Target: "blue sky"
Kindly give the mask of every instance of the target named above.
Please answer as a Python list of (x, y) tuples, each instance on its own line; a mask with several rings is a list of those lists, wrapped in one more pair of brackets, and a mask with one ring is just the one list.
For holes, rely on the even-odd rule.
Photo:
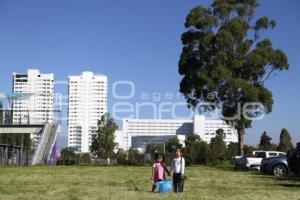
[[(112, 96), (112, 84), (119, 80), (132, 81), (135, 85), (135, 93), (134, 97), (126, 101), (133, 104), (146, 102), (140, 97), (146, 92), (153, 95), (171, 93), (175, 96), (178, 91), (181, 77), (177, 73), (179, 56), (182, 48), (180, 36), (185, 30), (183, 25), (188, 11), (197, 5), (201, 4), (205, 6), (209, 5), (212, 1), (180, 0), (143, 0), (50, 0), (46, 1), (34, 0), (19, 1), (15, 0), (0, 0), (0, 91), (11, 92), (11, 72), (26, 72), (28, 68), (38, 68), (43, 73), (55, 73), (55, 80), (66, 81), (68, 75), (77, 75), (86, 70), (108, 75), (109, 81), (109, 111), (117, 102), (125, 102)], [(300, 126), (298, 114), (300, 110), (300, 68), (300, 56), (299, 52), (300, 40), (300, 14), (298, 10), (300, 6), (300, 2), (296, 0), (282, 1), (263, 0), (257, 12), (258, 16), (265, 15), (277, 21), (277, 27), (273, 30), (262, 35), (272, 38), (274, 46), (283, 50), (289, 58), (290, 70), (279, 73), (268, 81), (266, 85), (273, 93), (274, 99), (273, 112), (260, 121), (253, 123), (253, 128), (246, 130), (245, 142), (249, 144), (258, 144), (262, 131), (267, 131), (273, 138), (273, 142), (278, 142), (281, 128), (286, 128), (290, 131), (294, 142), (300, 141)], [(152, 109), (144, 107), (141, 111), (140, 117), (148, 118), (152, 117)], [(182, 117), (187, 116), (188, 110), (182, 106), (177, 111)], [(129, 94), (128, 87), (119, 87), (119, 94)], [(67, 86), (59, 86), (56, 91), (67, 94)], [(169, 100), (162, 99), (154, 103), (158, 105)], [(177, 98), (173, 97), (172, 102), (178, 102)], [(164, 118), (170, 117), (166, 114)]]

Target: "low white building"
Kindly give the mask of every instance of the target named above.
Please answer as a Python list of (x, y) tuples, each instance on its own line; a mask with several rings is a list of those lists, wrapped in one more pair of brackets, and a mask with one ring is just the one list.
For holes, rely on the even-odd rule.
[(115, 150), (117, 151), (119, 149), (124, 147), (125, 145), (124, 141), (125, 142), (123, 135), (123, 132), (120, 130), (116, 130), (115, 133), (115, 140), (114, 140), (117, 145)]
[(222, 120), (210, 120), (206, 119), (204, 115), (195, 115), (193, 119), (189, 120), (169, 119), (123, 119), (123, 130), (117, 132), (117, 143), (119, 144), (119, 148), (122, 148), (126, 150), (130, 148), (141, 148), (150, 143), (163, 143), (175, 137), (184, 145), (184, 141), (187, 135), (192, 134), (196, 134), (200, 136), (202, 140), (209, 143), (211, 139), (216, 136), (216, 131), (219, 129), (223, 129), (226, 135), (225, 141), (227, 145), (231, 142), (238, 142), (237, 131)]
[(231, 142), (238, 142), (238, 137), (237, 130), (232, 127), (229, 125), (227, 125), (225, 121), (221, 120), (216, 120), (206, 119), (204, 115), (195, 115), (193, 121), (193, 133), (199, 135), (204, 142), (210, 143), (211, 139), (215, 137), (216, 135), (216, 131), (219, 129), (223, 129), (224, 132), (226, 137), (225, 137), (224, 141), (228, 144)]

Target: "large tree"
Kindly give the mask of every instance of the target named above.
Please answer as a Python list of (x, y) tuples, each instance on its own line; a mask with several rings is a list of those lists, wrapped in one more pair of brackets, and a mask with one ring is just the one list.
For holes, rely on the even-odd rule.
[(286, 152), (289, 150), (290, 150), (294, 148), (291, 140), (292, 140), (290, 135), (287, 129), (283, 128), (281, 131), (280, 138), (280, 140), (278, 148), (279, 151)]
[(99, 121), (98, 122), (98, 128), (97, 132), (92, 138), (92, 144), (90, 148), (92, 152), (97, 154), (98, 158), (108, 158), (112, 155), (115, 148), (117, 144), (114, 142), (115, 136), (115, 132), (118, 128), (117, 124), (116, 123), (112, 117), (111, 118), (108, 112), (107, 114), (103, 115)]
[[(264, 85), (274, 71), (288, 69), (288, 60), (284, 52), (279, 49), (274, 48), (270, 39), (266, 38), (260, 38), (261, 31), (265, 29), (274, 28), (276, 24), (274, 20), (270, 20), (266, 17), (254, 18), (254, 14), (258, 6), (257, 0), (215, 0), (209, 8), (199, 6), (191, 10), (187, 16), (185, 26), (188, 30), (181, 37), (183, 48), (179, 63), (179, 72), (183, 77), (180, 84), (180, 91), (185, 97), (189, 106), (196, 109), (200, 102), (209, 102), (215, 104), (209, 108), (220, 110), (226, 122), (238, 130), (239, 150), (239, 154), (243, 155), (243, 138), (245, 129), (251, 127), (252, 119), (267, 113), (271, 112), (273, 103), (272, 94)], [(259, 102), (265, 108), (258, 111), (259, 105), (248, 105), (247, 102)], [(241, 108), (247, 105), (247, 110), (246, 115), (240, 115)]]

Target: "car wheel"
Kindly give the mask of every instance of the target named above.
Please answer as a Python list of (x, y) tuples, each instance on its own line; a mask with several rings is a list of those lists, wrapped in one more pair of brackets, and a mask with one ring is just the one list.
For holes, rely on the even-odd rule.
[(273, 174), (278, 177), (286, 176), (287, 174), (287, 168), (285, 166), (278, 164), (279, 165), (275, 165), (273, 168)]

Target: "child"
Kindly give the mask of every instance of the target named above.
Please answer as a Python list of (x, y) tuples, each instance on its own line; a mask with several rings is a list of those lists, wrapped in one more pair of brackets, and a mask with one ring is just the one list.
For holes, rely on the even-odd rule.
[(151, 180), (153, 180), (152, 192), (154, 192), (156, 188), (156, 183), (166, 179), (165, 174), (165, 170), (168, 174), (169, 175), (170, 173), (166, 167), (163, 161), (163, 158), (161, 154), (159, 154), (156, 159), (154, 164), (152, 168), (152, 173)]
[(175, 157), (173, 161), (172, 162), (171, 166), (171, 170), (173, 173), (173, 188), (175, 193), (179, 192), (179, 193), (183, 192), (184, 182), (184, 176), (185, 164), (185, 160), (182, 156), (182, 149), (178, 147), (177, 147), (175, 151)]

